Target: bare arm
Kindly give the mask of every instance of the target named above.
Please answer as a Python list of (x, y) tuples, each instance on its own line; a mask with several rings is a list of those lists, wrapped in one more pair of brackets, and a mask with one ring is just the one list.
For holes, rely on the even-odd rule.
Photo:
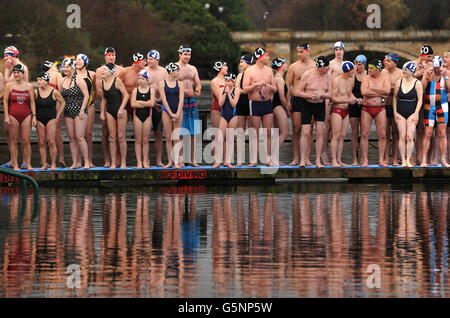
[(4, 81), (4, 78), (2, 73), (0, 73), (0, 99), (3, 99)]
[(58, 90), (54, 89), (53, 92), (53, 96), (57, 102), (57, 108), (56, 106), (57, 111), (57, 115), (56, 116), (57, 120), (62, 118), (62, 114), (65, 107), (65, 101), (64, 99)]
[(30, 104), (32, 120), (31, 123), (32, 123), (32, 127), (35, 127), (37, 123), (36, 114), (35, 96), (34, 89), (32, 84), (28, 84), (28, 89), (30, 96)]
[(136, 98), (137, 92), (137, 88), (134, 88), (131, 95), (131, 99), (130, 104), (132, 108), (143, 108), (143, 106), (140, 106), (137, 102)]
[(423, 99), (423, 86), (421, 82), (419, 81), (417, 81), (415, 89), (416, 87), (417, 99), (417, 104), (415, 112), (417, 115), (418, 117), (421, 107), (422, 107)]
[(395, 85), (394, 90), (392, 104), (393, 108), (394, 118), (396, 118), (398, 114), (397, 111), (398, 93), (401, 81), (402, 80), (398, 80)]
[(5, 123), (10, 123), (9, 116), (9, 99), (10, 87), (9, 83), (5, 85), (3, 92), (3, 99), (4, 115), (4, 119)]
[[(277, 90), (278, 91), (281, 103), (284, 108), (287, 108), (288, 106), (286, 95), (284, 84), (285, 84), (283, 79), (278, 77), (279, 78), (275, 78), (275, 79)], [(273, 106), (277, 106), (279, 105), (275, 105)]]
[(81, 91), (83, 94), (83, 99), (82, 106), (80, 112), (80, 114), (84, 113), (84, 111), (87, 106), (87, 105), (89, 98), (89, 94), (87, 86), (85, 81), (79, 77), (77, 77), (76, 82), (77, 80), (77, 85), (79, 86)]
[(198, 73), (197, 69), (195, 67), (194, 80), (195, 90), (195, 94), (198, 96), (200, 96), (202, 87), (201, 84), (201, 82)]
[(230, 103), (232, 107), (236, 107), (237, 104), (239, 100), (240, 96), (240, 91), (239, 87), (235, 87), (234, 92), (234, 99), (230, 91), (229, 97)]
[(178, 117), (181, 114), (183, 106), (184, 98), (184, 83), (182, 81), (178, 81), (179, 89), (179, 103), (176, 116), (177, 115)]
[(299, 97), (311, 99), (311, 98), (315, 97), (314, 93), (307, 93), (306, 91), (307, 81), (309, 76), (306, 74), (304, 74), (301, 79), (299, 83)]

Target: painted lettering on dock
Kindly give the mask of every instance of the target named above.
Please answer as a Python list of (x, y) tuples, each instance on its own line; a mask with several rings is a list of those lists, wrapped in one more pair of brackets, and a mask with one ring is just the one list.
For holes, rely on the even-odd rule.
[(207, 193), (206, 187), (204, 186), (200, 186), (186, 185), (184, 186), (178, 186), (164, 187), (160, 187), (160, 193), (167, 194), (196, 194), (200, 193), (204, 194)]
[(206, 179), (207, 174), (206, 170), (184, 170), (180, 171), (162, 171), (160, 174), (160, 179), (171, 180), (183, 180), (202, 179)]
[[(18, 177), (7, 175), (0, 174), (0, 184), (18, 183), (20, 182), (20, 179)], [(34, 173), (23, 173), (25, 174), (33, 178), (34, 178)]]

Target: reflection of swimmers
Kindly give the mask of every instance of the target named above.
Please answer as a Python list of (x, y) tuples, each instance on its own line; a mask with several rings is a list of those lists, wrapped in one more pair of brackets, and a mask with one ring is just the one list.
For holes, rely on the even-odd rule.
[(378, 138), (379, 166), (387, 166), (387, 164), (384, 160), (384, 154), (386, 142), (386, 110), (385, 112), (386, 99), (391, 89), (389, 78), (381, 72), (383, 65), (381, 61), (376, 59), (374, 59), (369, 62), (369, 75), (362, 80), (361, 88), (361, 92), (363, 96), (363, 103), (361, 115), (361, 167), (368, 167), (368, 148), (370, 129), (372, 120), (375, 120)]
[[(402, 76), (402, 71), (398, 68), (396, 66), (399, 60), (399, 55), (395, 53), (391, 53), (386, 55), (383, 63), (385, 68), (381, 72), (390, 78), (391, 90), (389, 96), (388, 94), (386, 109), (387, 124), (386, 135), (387, 140), (386, 141), (385, 156), (384, 161), (389, 164), (389, 159), (390, 149), (392, 149), (393, 166), (398, 166), (398, 142), (399, 134), (397, 126), (394, 117), (392, 102), (394, 89), (396, 83)], [(391, 132), (392, 134), (392, 148), (391, 145)]]
[(141, 70), (138, 75), (138, 80), (139, 86), (133, 89), (130, 105), (134, 110), (133, 122), (135, 137), (135, 151), (137, 163), (137, 168), (150, 168), (149, 153), (149, 143), (150, 131), (152, 124), (152, 108), (155, 104), (155, 89), (150, 88), (148, 81), (150, 76), (147, 70)]
[(42, 170), (48, 169), (46, 144), (48, 143), (50, 152), (51, 162), (51, 170), (56, 170), (56, 165), (57, 147), (55, 141), (56, 127), (62, 120), (62, 114), (65, 106), (65, 102), (58, 90), (51, 88), (49, 84), (50, 76), (48, 73), (41, 72), (38, 76), (37, 81), (38, 87), (35, 92), (35, 96), (37, 125), (36, 126), (38, 135), (39, 149), (41, 157)]
[(301, 156), (300, 167), (305, 167), (307, 163), (307, 149), (310, 138), (312, 138), (312, 128), (311, 121), (313, 117), (316, 123), (316, 166), (322, 169), (321, 157), (324, 139), (323, 135), (324, 131), (325, 111), (326, 111), (325, 100), (331, 98), (332, 94), (332, 87), (329, 72), (329, 62), (326, 57), (321, 56), (316, 59), (316, 68), (306, 71), (303, 75), (299, 85), (298, 96), (304, 98), (302, 102), (301, 111), (302, 133), (300, 141), (300, 150)]
[(354, 77), (355, 67), (353, 63), (347, 61), (342, 64), (343, 73), (336, 77), (333, 82), (333, 95), (331, 100), (332, 104), (331, 124), (332, 130), (332, 138), (330, 146), (331, 157), (332, 159), (332, 166), (335, 167), (348, 166), (342, 162), (342, 153), (344, 141), (348, 129), (349, 121), (349, 104), (362, 104), (362, 99), (358, 99), (353, 95)]
[(127, 147), (125, 133), (126, 135), (127, 116), (124, 109), (125, 109), (129, 96), (123, 83), (119, 78), (115, 76), (115, 64), (109, 63), (102, 67), (101, 73), (102, 83), (102, 99), (100, 107), (100, 116), (101, 120), (106, 119), (108, 127), (109, 145), (110, 149), (111, 163), (110, 168), (115, 169), (118, 163), (118, 159), (116, 155), (117, 151), (117, 139), (119, 143), (121, 159), (120, 164), (120, 168), (126, 168), (126, 155)]
[(403, 167), (414, 167), (411, 161), (414, 149), (414, 140), (416, 128), (419, 118), (419, 114), (422, 103), (423, 93), (423, 87), (421, 82), (412, 76), (416, 70), (416, 65), (412, 62), (408, 62), (404, 64), (402, 71), (403, 73), (403, 78), (398, 80), (394, 88), (393, 105), (393, 110), (399, 133), (399, 150), (401, 157)]
[(434, 56), (432, 63), (433, 68), (428, 69), (424, 74), (422, 80), (422, 84), (425, 89), (424, 112), (425, 133), (423, 141), (421, 167), (427, 167), (427, 153), (430, 146), (430, 142), (433, 132), (435, 123), (437, 123), (437, 132), (439, 140), (439, 148), (441, 156), (441, 162), (444, 167), (450, 167), (446, 160), (447, 142), (446, 130), (448, 119), (448, 95), (447, 91), (450, 87), (450, 82), (449, 75), (443, 67), (443, 59), (439, 56)]
[[(180, 73), (178, 64), (171, 63), (165, 67), (168, 74), (167, 79), (159, 82), (159, 92), (163, 106), (162, 107), (162, 117), (164, 130), (166, 138), (166, 147), (168, 159), (168, 164), (163, 167), (165, 168), (169, 168), (173, 166), (173, 159), (175, 162), (175, 168), (179, 168), (185, 164), (180, 161), (180, 152), (177, 146), (180, 141), (180, 137), (179, 133), (175, 136), (173, 136), (173, 130), (181, 128), (183, 116), (182, 110), (184, 97), (184, 87), (183, 82), (178, 80), (179, 74)], [(174, 159), (172, 156), (173, 149), (175, 146)], [(171, 137), (177, 137), (174, 139)]]
[(28, 170), (32, 170), (31, 161), (31, 150), (30, 139), (31, 127), (36, 125), (36, 113), (34, 93), (32, 84), (26, 82), (24, 77), (25, 69), (22, 64), (16, 64), (13, 68), (12, 76), (14, 80), (6, 84), (4, 91), (3, 101), (4, 109), (4, 122), (7, 132), (7, 136), (10, 153), (11, 161), (14, 170), (19, 171), (18, 160), (18, 149), (17, 147), (19, 134), (21, 137), (21, 141), (24, 160)]

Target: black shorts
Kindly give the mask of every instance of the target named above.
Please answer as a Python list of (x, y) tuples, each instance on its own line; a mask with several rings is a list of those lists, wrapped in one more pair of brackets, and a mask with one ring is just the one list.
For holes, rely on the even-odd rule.
[(392, 105), (386, 105), (386, 117), (389, 118), (394, 118), (393, 107)]
[(309, 102), (305, 99), (302, 100), (301, 113), (301, 119), (302, 125), (304, 125), (311, 124), (312, 118), (314, 115), (314, 120), (317, 121), (325, 121), (325, 101), (324, 101), (320, 103), (311, 103)]
[(301, 109), (302, 101), (305, 99), (300, 97), (294, 96), (291, 97), (292, 112), (301, 112)]
[(239, 116), (248, 116), (250, 115), (249, 110), (249, 102), (248, 95), (242, 94), (240, 97), (238, 102), (236, 106), (236, 115)]
[(361, 113), (362, 105), (358, 104), (349, 104), (348, 108), (349, 112), (349, 117), (352, 118), (359, 118), (361, 117)]
[(273, 104), (271, 100), (263, 101), (254, 101), (250, 100), (249, 103), (249, 108), (250, 116), (263, 116), (267, 114), (272, 114), (273, 112)]
[(154, 107), (152, 110), (152, 129), (154, 132), (157, 131), (162, 131), (162, 111), (157, 111)]

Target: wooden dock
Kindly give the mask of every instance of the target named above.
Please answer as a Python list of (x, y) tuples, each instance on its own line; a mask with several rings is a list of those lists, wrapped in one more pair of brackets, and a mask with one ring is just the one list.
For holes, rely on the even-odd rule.
[[(450, 169), (438, 166), (406, 168), (398, 167), (380, 167), (376, 164), (368, 167), (349, 167), (335, 168), (327, 166), (319, 169), (314, 166), (302, 168), (289, 166), (273, 167), (260, 166), (251, 168), (244, 166), (230, 169), (223, 167), (214, 169), (210, 166), (201, 166), (200, 168), (188, 167), (181, 169), (165, 169), (158, 167), (146, 169), (138, 169), (134, 167), (122, 169), (93, 168), (88, 170), (80, 169), (69, 170), (65, 168), (61, 168), (54, 171), (47, 170), (43, 171), (39, 170), (27, 171), (23, 170), (19, 172), (29, 175), (37, 181), (40, 187), (67, 186), (101, 186), (124, 185), (142, 185), (175, 184), (238, 185), (244, 184), (255, 185), (274, 183), (278, 181), (296, 182), (319, 181), (333, 181), (369, 183), (448, 183), (450, 179)], [(0, 174), (0, 185), (4, 186), (18, 184), (18, 179)]]

